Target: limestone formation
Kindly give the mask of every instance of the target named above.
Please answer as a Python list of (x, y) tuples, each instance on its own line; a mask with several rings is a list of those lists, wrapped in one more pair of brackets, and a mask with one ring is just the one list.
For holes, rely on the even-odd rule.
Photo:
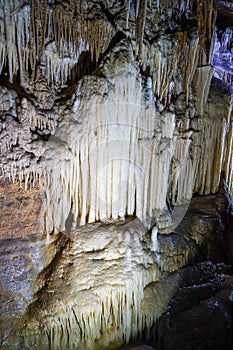
[[(209, 90), (213, 70), (212, 61), (215, 37), (213, 31), (216, 8), (212, 0), (204, 4), (199, 0), (195, 15), (192, 3), (186, 2), (154, 2), (138, 1), (136, 5), (130, 2), (125, 7), (119, 4), (119, 11), (112, 15), (116, 5), (111, 2), (73, 2), (69, 5), (55, 2), (44, 2), (2, 1), (1, 39), (2, 74), (10, 83), (17, 82), (22, 90), (17, 94), (5, 80), (2, 89), (3, 108), (2, 113), (3, 124), (1, 142), (3, 175), (25, 183), (26, 188), (32, 186), (38, 181), (45, 187), (47, 202), (45, 206), (45, 230), (58, 232), (64, 230), (66, 219), (72, 207), (75, 224), (79, 225), (100, 220), (122, 218), (132, 214), (145, 221), (148, 217), (157, 217), (166, 207), (167, 196), (174, 206), (184, 200), (190, 200), (194, 192), (207, 194), (217, 192), (222, 171), (232, 192), (232, 106), (231, 97), (227, 95), (222, 102), (218, 100), (218, 112), (214, 110), (215, 98)], [(81, 55), (88, 52), (95, 69), (91, 75), (86, 75), (75, 84), (75, 80), (82, 72)], [(228, 47), (232, 35), (226, 34), (222, 47)], [(189, 27), (189, 21), (197, 15), (197, 27)], [(154, 28), (149, 24), (153, 13), (155, 17)], [(122, 150), (115, 151), (118, 140), (122, 145)], [(73, 92), (65, 92), (71, 84)], [(207, 160), (205, 154), (210, 155), (210, 148), (213, 155)], [(121, 21), (126, 15), (126, 23)]]
[[(32, 244), (33, 252), (41, 249), (42, 253), (32, 253), (32, 261), (44, 260), (39, 269), (26, 269), (25, 276), (32, 276), (34, 287), (27, 290), (28, 300), (19, 301), (18, 294), (15, 302), (18, 308), (16, 325), (8, 327), (1, 339), (2, 345), (23, 349), (103, 349), (118, 348), (124, 344), (141, 338), (151, 339), (151, 333), (175, 292), (179, 279), (172, 274), (204, 254), (208, 258), (209, 240), (217, 233), (225, 235), (230, 225), (223, 215), (230, 215), (230, 205), (233, 192), (233, 121), (232, 98), (233, 55), (232, 8), (230, 2), (213, 0), (90, 0), (27, 0), (0, 0), (0, 176), (3, 190), (17, 192), (17, 185), (30, 196), (37, 194), (36, 209), (43, 202), (36, 231), (38, 235), (41, 228), (44, 234), (40, 243)], [(198, 213), (191, 206), (185, 218), (190, 202), (206, 200), (195, 196), (205, 196), (213, 206), (210, 212), (206, 201), (206, 215), (211, 218), (210, 223), (203, 213)], [(216, 208), (214, 203), (223, 187), (229, 198), (223, 209)], [(5, 194), (1, 198), (4, 207), (8, 206)], [(224, 259), (231, 261), (229, 250)], [(3, 317), (12, 317), (5, 311)]]

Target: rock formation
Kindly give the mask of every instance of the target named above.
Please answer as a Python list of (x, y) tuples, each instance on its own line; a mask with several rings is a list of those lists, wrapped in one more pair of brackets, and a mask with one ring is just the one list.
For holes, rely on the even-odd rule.
[[(164, 341), (164, 316), (158, 321), (174, 295), (182, 278), (177, 271), (188, 264), (209, 259), (214, 263), (232, 263), (231, 212), (233, 189), (233, 114), (232, 110), (233, 40), (232, 24), (233, 10), (230, 2), (210, 0), (146, 0), (112, 1), (0, 0), (0, 161), (2, 217), (3, 267), (3, 319), (7, 326), (3, 328), (1, 342), (4, 348), (36, 349), (117, 349), (125, 343), (146, 340), (163, 349), (171, 349), (172, 337)], [(13, 264), (12, 270), (18, 271), (13, 262), (15, 256), (21, 256), (25, 272), (23, 279), (30, 279), (29, 285), (22, 284), (26, 297), (22, 299), (15, 286), (21, 279), (7, 281), (7, 266)], [(7, 226), (7, 216), (14, 216), (24, 204), (28, 204), (22, 224), (17, 226), (18, 216), (10, 218), (12, 224)], [(229, 245), (216, 253), (213, 247), (220, 241), (220, 235)], [(5, 306), (9, 289), (13, 293), (9, 311)], [(226, 287), (219, 276), (219, 290)], [(22, 245), (22, 253), (12, 242)], [(8, 249), (10, 259), (5, 256), (4, 249)], [(8, 242), (9, 236), (17, 240)]]

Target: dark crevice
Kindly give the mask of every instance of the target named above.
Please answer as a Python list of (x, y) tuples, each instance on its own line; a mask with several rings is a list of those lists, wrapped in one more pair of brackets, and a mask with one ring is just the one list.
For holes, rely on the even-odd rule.
[(21, 85), (20, 86), (18, 74), (17, 76), (13, 76), (13, 80), (12, 84), (9, 80), (9, 77), (5, 70), (3, 70), (1, 75), (0, 76), (0, 86), (6, 87), (8, 90), (12, 90), (16, 91), (17, 95), (22, 98), (24, 97), (28, 99), (34, 106), (35, 104), (35, 97), (31, 94), (27, 93), (24, 88)]
[(125, 8), (124, 5), (120, 10), (115, 13), (114, 14), (114, 15), (108, 10), (103, 2), (104, 1), (99, 1), (101, 2), (98, 2), (102, 11), (105, 15), (107, 20), (115, 27), (113, 28), (116, 28), (115, 19), (116, 18), (123, 12), (124, 12)]
[(98, 62), (98, 66), (104, 58), (104, 57), (108, 55), (111, 50), (122, 40), (127, 38), (127, 37), (123, 32), (119, 31), (118, 31), (112, 39), (109, 44), (107, 48), (100, 56)]
[(48, 141), (50, 139), (51, 135), (51, 133), (47, 134), (44, 134), (43, 131), (42, 131), (36, 127), (35, 126), (35, 130), (31, 130), (33, 134), (33, 135), (37, 135), (39, 140), (46, 141)]
[(216, 22), (216, 26), (221, 29), (226, 30), (228, 26), (229, 27), (232, 27), (233, 25), (233, 8), (231, 9), (230, 9), (226, 6), (222, 4), (219, 4), (218, 7), (218, 13)]
[(152, 78), (151, 71), (151, 70), (150, 66), (146, 66), (146, 67), (147, 68), (143, 69), (143, 65), (140, 65), (139, 67), (141, 76), (146, 78), (150, 78), (148, 77)]

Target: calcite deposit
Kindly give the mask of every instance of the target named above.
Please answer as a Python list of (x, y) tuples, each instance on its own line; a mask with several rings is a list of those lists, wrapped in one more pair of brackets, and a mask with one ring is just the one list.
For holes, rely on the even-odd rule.
[[(232, 108), (233, 44), (232, 24), (233, 12), (231, 2), (212, 0), (102, 0), (57, 1), (53, 0), (0, 0), (0, 162), (2, 221), (0, 226), (3, 245), (3, 281), (4, 301), (9, 288), (6, 276), (9, 260), (5, 258), (4, 245), (9, 246), (10, 258), (22, 254), (18, 250), (13, 254), (15, 243), (21, 245), (20, 237), (24, 237), (22, 261), (31, 261), (25, 268), (24, 278), (30, 278), (25, 298), (21, 300), (14, 287), (9, 310), (3, 307), (3, 318), (9, 325), (3, 331), (1, 343), (5, 348), (34, 349), (115, 349), (127, 343), (148, 340), (152, 344), (168, 350), (171, 343), (156, 339), (156, 325), (181, 281), (174, 273), (188, 264), (212, 258), (213, 263), (232, 263), (231, 215), (233, 188), (233, 116)], [(225, 238), (229, 245), (225, 252), (212, 253), (212, 242), (219, 242), (217, 235)], [(20, 219), (17, 200), (30, 205), (22, 211)], [(16, 318), (12, 325), (13, 308), (16, 304)], [(224, 205), (220, 205), (219, 197), (225, 198)], [(204, 212), (196, 210), (199, 205), (205, 208)], [(28, 246), (32, 240), (32, 248), (31, 254)], [(13, 204), (7, 208), (10, 197)], [(16, 229), (17, 219), (21, 222)], [(17, 241), (7, 241), (11, 237)]]

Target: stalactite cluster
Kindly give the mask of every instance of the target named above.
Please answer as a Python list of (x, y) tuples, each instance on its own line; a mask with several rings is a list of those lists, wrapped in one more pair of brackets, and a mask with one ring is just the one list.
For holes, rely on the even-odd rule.
[[(15, 75), (19, 72), (22, 84), (26, 74), (29, 70), (36, 73), (36, 66), (41, 64), (49, 83), (54, 83), (61, 84), (72, 78), (71, 73), (72, 69), (78, 62), (80, 54), (85, 51), (90, 50), (93, 60), (97, 61), (100, 56), (107, 48), (115, 32), (113, 25), (108, 22), (105, 17), (87, 18), (86, 1), (70, 2), (68, 6), (54, 1), (48, 2), (45, 0), (41, 1), (33, 0), (26, 2), (22, 0), (1, 0), (0, 4), (2, 15), (0, 23), (1, 29), (0, 33), (1, 37), (0, 55), (1, 59), (0, 71), (7, 66), (9, 75), (9, 81), (12, 82)], [(198, 28), (201, 46), (208, 54), (211, 44), (216, 14), (216, 10), (214, 6), (214, 0), (204, 2), (200, 0), (197, 5), (198, 19)], [(125, 4), (126, 10), (126, 17), (127, 27), (133, 7), (136, 21), (136, 37), (138, 41), (140, 58), (143, 50), (143, 42), (147, 12), (149, 8), (153, 8), (154, 5), (152, 1), (143, 0), (137, 2), (132, 6), (131, 0)], [(175, 5), (180, 12), (190, 11), (192, 4), (190, 1), (178, 1), (174, 3), (167, 1), (157, 1), (156, 5), (159, 16), (161, 16), (160, 10), (166, 10)]]
[(71, 349), (94, 350), (117, 344), (116, 348), (149, 332), (161, 315), (178, 284), (165, 285), (165, 293), (158, 281), (162, 281), (163, 274), (171, 273), (190, 262), (205, 241), (211, 227), (224, 235), (222, 221), (218, 217), (219, 231), (216, 227), (216, 203), (210, 211), (211, 223), (206, 224), (206, 212), (182, 220), (194, 194), (205, 195), (218, 193), (221, 180), (233, 195), (233, 151), (232, 54), (233, 33), (231, 28), (215, 30), (216, 0), (90, 0), (58, 0), (0, 0), (0, 178), (20, 183), (27, 190), (39, 184), (45, 198), (41, 212), (41, 219), (49, 252), (45, 260), (48, 265), (38, 277), (33, 302), (27, 309), (16, 333), (0, 341), (21, 349)]
[[(161, 215), (168, 199), (173, 206), (191, 198), (194, 191), (203, 194), (217, 191), (222, 171), (231, 189), (232, 166), (231, 147), (231, 100), (222, 102), (223, 116), (215, 113), (214, 101), (209, 92), (214, 69), (212, 63), (216, 37), (213, 33), (216, 10), (214, 1), (197, 1), (196, 26), (188, 31), (189, 15), (183, 18), (195, 8), (194, 2), (186, 1), (135, 1), (119, 5), (119, 13), (126, 14), (122, 25), (127, 27), (127, 34), (114, 48), (109, 47), (97, 70), (97, 76), (81, 78), (67, 106), (55, 102), (47, 103), (50, 85), (65, 86), (72, 74), (77, 75), (77, 63), (82, 52), (89, 51), (92, 61), (97, 61), (107, 48), (121, 22), (110, 13), (115, 5), (108, 1), (101, 3), (102, 15), (91, 18), (88, 9), (89, 4), (85, 2), (70, 2), (70, 4), (49, 1), (27, 3), (17, 0), (8, 2), (1, 0), (1, 7), (4, 15), (1, 20), (1, 57), (5, 57), (1, 67), (8, 66), (10, 83), (19, 70), (21, 78), (21, 85), (29, 89), (35, 97), (40, 96), (40, 105), (23, 98), (11, 97), (12, 104), (7, 107), (17, 127), (12, 131), (13, 124), (6, 122), (2, 128), (1, 149), (10, 154), (1, 166), (4, 177), (8, 174), (14, 182), (18, 179), (28, 187), (39, 180), (46, 193), (45, 222), (47, 232), (64, 230), (66, 220), (71, 210), (76, 225), (103, 220), (115, 220), (135, 215), (142, 220)], [(46, 76), (48, 86), (43, 81), (44, 91), (39, 92), (30, 85), (29, 66), (35, 79)], [(161, 25), (161, 33), (154, 32), (147, 23), (150, 9), (155, 15), (155, 25)], [(35, 132), (42, 136), (53, 135), (47, 144), (44, 140), (34, 142)], [(27, 144), (24, 135), (26, 130), (31, 143)], [(155, 36), (148, 45), (150, 30)], [(169, 31), (165, 30), (165, 19), (169, 21)], [(128, 37), (136, 32), (130, 45)], [(5, 26), (9, 21), (10, 29), (8, 34)], [(123, 146), (115, 147), (120, 139)], [(43, 112), (43, 104), (50, 110)], [(22, 131), (16, 120), (24, 126)], [(174, 26), (173, 17), (179, 24)], [(135, 24), (131, 34), (133, 20)], [(30, 130), (26, 128), (26, 124), (30, 125)], [(216, 123), (211, 122), (216, 116)], [(122, 71), (125, 78), (122, 82)], [(207, 156), (212, 148), (211, 156)], [(6, 88), (6, 94), (11, 95)]]
[(0, 71), (7, 67), (9, 75), (9, 81), (13, 83), (13, 78), (19, 72), (22, 86), (24, 83), (25, 74), (30, 70), (36, 74), (36, 66), (41, 64), (44, 75), (47, 77), (49, 83), (62, 84), (72, 77), (70, 72), (77, 63), (82, 52), (90, 50), (93, 60), (98, 61), (100, 54), (104, 52), (114, 34), (114, 29), (110, 23), (103, 18), (95, 18), (91, 19), (85, 18), (85, 1), (73, 2), (67, 7), (54, 1), (50, 2), (33, 0), (27, 2), (20, 0), (11, 0), (9, 1), (1, 0), (0, 6), (2, 14), (0, 23), (1, 29), (0, 33), (1, 37), (0, 57), (2, 57)]

